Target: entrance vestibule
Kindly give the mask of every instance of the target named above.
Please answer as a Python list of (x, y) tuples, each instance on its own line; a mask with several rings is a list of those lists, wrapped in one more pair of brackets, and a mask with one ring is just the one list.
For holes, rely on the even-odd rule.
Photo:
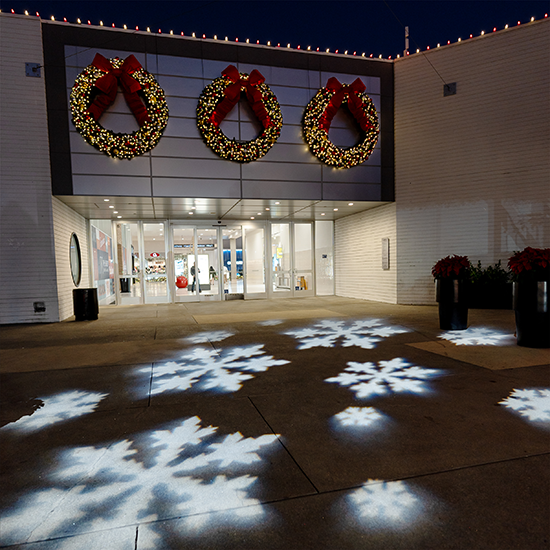
[[(103, 304), (143, 304), (211, 301), (237, 298), (258, 299), (316, 295), (316, 282), (323, 294), (334, 294), (332, 263), (332, 221), (310, 222), (229, 222), (223, 225), (197, 220), (193, 224), (175, 220), (159, 221), (116, 221), (112, 222), (111, 236), (113, 243), (113, 267), (109, 272), (110, 281), (101, 285), (112, 290), (112, 294), (105, 297)], [(323, 241), (315, 244), (316, 227)], [(98, 255), (94, 255), (91, 264), (95, 272)], [(103, 230), (108, 233), (107, 222), (102, 222)], [(97, 225), (95, 220), (91, 220), (91, 226)], [(316, 266), (320, 269), (317, 277)]]

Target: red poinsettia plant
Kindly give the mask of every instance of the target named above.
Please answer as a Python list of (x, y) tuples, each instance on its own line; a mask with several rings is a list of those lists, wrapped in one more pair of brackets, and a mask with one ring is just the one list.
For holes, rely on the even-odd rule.
[(469, 275), (470, 267), (470, 262), (467, 256), (451, 255), (453, 256), (448, 256), (438, 261), (432, 268), (432, 274), (435, 279), (454, 278), (458, 279), (461, 278), (465, 278)]
[(530, 247), (526, 247), (522, 252), (515, 252), (513, 256), (509, 258), (508, 265), (509, 269), (517, 276), (524, 274), (542, 275), (548, 277), (550, 276), (550, 248), (538, 249)]

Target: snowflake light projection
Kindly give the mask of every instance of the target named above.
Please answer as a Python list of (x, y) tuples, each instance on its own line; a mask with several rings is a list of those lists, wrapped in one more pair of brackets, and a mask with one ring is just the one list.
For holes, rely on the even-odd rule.
[(482, 328), (467, 328), (469, 329), (458, 331), (447, 331), (437, 337), (447, 340), (458, 345), (497, 345), (504, 340), (512, 338), (512, 334), (507, 334), (499, 331)]
[[(29, 493), (1, 518), (2, 528), (0, 544), (15, 544), (108, 529), (134, 523), (141, 523), (140, 529), (152, 529), (146, 522), (177, 516), (190, 517), (193, 529), (197, 529), (201, 521), (199, 514), (205, 514), (204, 521), (208, 521), (208, 512), (223, 511), (225, 520), (240, 522), (239, 518), (261, 519), (263, 509), (258, 500), (249, 496), (248, 491), (258, 478), (251, 473), (251, 465), (261, 462), (258, 450), (271, 445), (278, 439), (277, 435), (263, 435), (256, 438), (245, 438), (238, 432), (213, 442), (217, 428), (210, 426), (202, 428), (200, 418), (194, 416), (167, 430), (157, 430), (143, 434), (133, 441), (123, 440), (104, 447), (78, 447), (66, 450), (56, 458), (56, 468), (46, 477), (46, 488)], [(60, 540), (59, 548), (63, 548), (64, 540)]]
[(194, 344), (213, 342), (218, 342), (233, 336), (233, 332), (219, 330), (221, 331), (201, 332), (185, 338), (183, 339), (187, 342)]
[(381, 414), (374, 408), (372, 407), (349, 407), (334, 417), (341, 426), (354, 427), (368, 427), (375, 423), (385, 416)]
[[(182, 356), (179, 361), (172, 361), (156, 366), (154, 370), (151, 394), (155, 395), (165, 392), (180, 392), (193, 388), (200, 391), (215, 390), (226, 392), (234, 392), (240, 389), (243, 381), (254, 378), (253, 373), (266, 371), (270, 367), (290, 363), (285, 360), (278, 360), (266, 355), (262, 345), (252, 345), (248, 346), (231, 348), (219, 352), (211, 348), (194, 348)], [(136, 371), (140, 373), (150, 373), (150, 368), (143, 368)]]
[(358, 517), (365, 522), (379, 524), (385, 527), (407, 526), (418, 515), (421, 504), (420, 499), (414, 495), (403, 481), (387, 482), (369, 479), (363, 486), (352, 493), (348, 497), (348, 502)]
[(371, 362), (362, 363), (348, 362), (348, 366), (337, 376), (326, 379), (325, 382), (337, 383), (343, 386), (347, 386), (356, 393), (356, 397), (360, 399), (368, 398), (374, 395), (385, 395), (392, 392), (426, 393), (428, 389), (424, 381), (442, 373), (437, 369), (429, 369), (410, 365), (404, 358), (395, 358), (389, 361), (380, 361), (378, 365)]
[(518, 414), (524, 417), (531, 422), (543, 422), (550, 425), (550, 389), (542, 388), (535, 388), (531, 389), (514, 389), (510, 395), (499, 403), (511, 409)]
[(279, 319), (273, 319), (271, 320), (260, 321), (259, 320), (258, 325), (263, 326), (275, 326), (283, 323), (283, 321)]
[(104, 394), (75, 390), (39, 398), (44, 404), (29, 416), (24, 416), (18, 420), (7, 425), (0, 429), (25, 432), (32, 432), (43, 428), (49, 425), (75, 418), (93, 412), (101, 400), (105, 398), (108, 394)]
[(383, 326), (380, 320), (376, 319), (366, 319), (352, 322), (329, 320), (325, 320), (317, 323), (312, 327), (285, 332), (284, 334), (292, 336), (301, 341), (298, 349), (307, 349), (315, 347), (334, 347), (339, 340), (341, 342), (342, 347), (358, 346), (364, 349), (373, 349), (381, 339), (396, 334), (407, 332), (409, 330), (399, 327)]

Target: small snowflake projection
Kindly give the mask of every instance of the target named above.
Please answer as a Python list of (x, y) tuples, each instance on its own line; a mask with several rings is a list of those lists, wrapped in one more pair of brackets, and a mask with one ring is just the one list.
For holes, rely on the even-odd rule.
[[(155, 395), (165, 392), (179, 392), (194, 388), (200, 391), (215, 390), (226, 392), (235, 392), (239, 390), (245, 380), (255, 378), (252, 373), (263, 372), (274, 366), (286, 364), (290, 361), (275, 359), (271, 356), (266, 355), (262, 345), (252, 345), (248, 346), (231, 348), (219, 352), (211, 348), (194, 348), (182, 356), (179, 361), (171, 361), (154, 367), (151, 393)], [(144, 373), (151, 373), (148, 367), (137, 371)]]
[(359, 517), (364, 520), (373, 520), (378, 523), (393, 525), (407, 524), (417, 512), (420, 502), (419, 498), (412, 493), (403, 481), (384, 482), (379, 480), (368, 480), (363, 486), (348, 496), (348, 501)]
[(258, 324), (258, 325), (263, 326), (275, 326), (283, 323), (283, 321), (278, 319), (274, 319), (272, 320), (259, 321)]
[(466, 330), (456, 331), (447, 331), (440, 335), (439, 338), (447, 340), (457, 345), (497, 345), (503, 341), (512, 337), (512, 335), (497, 331), (484, 328), (470, 328)]
[(195, 530), (201, 523), (201, 513), (209, 526), (209, 512), (224, 512), (224, 519), (254, 518), (260, 521), (264, 512), (260, 502), (247, 493), (258, 477), (251, 475), (262, 461), (258, 453), (261, 448), (268, 447), (277, 441), (278, 435), (263, 435), (256, 438), (245, 438), (238, 432), (222, 438), (216, 435), (217, 427), (202, 427), (200, 417), (191, 417), (166, 430), (157, 430), (143, 434), (132, 442), (128, 440), (119, 441), (105, 447), (79, 447), (66, 450), (55, 459), (56, 468), (44, 480), (47, 488), (29, 493), (0, 519), (2, 523), (1, 544), (14, 544), (108, 529), (139, 522), (141, 531), (149, 529), (155, 520), (181, 516), (190, 520)]
[(194, 344), (213, 342), (218, 342), (233, 336), (233, 332), (223, 331), (219, 331), (201, 332), (185, 338), (183, 339), (187, 342)]
[(510, 395), (499, 403), (511, 409), (515, 412), (533, 422), (539, 422), (550, 423), (550, 389), (540, 388), (534, 388), (532, 389), (514, 389)]
[(429, 369), (410, 365), (404, 358), (395, 358), (389, 361), (380, 361), (378, 365), (371, 362), (362, 363), (348, 362), (348, 366), (337, 376), (326, 379), (325, 382), (336, 383), (342, 386), (347, 386), (356, 393), (356, 398), (363, 399), (376, 395), (385, 395), (392, 392), (400, 392), (423, 393), (427, 392), (426, 380), (441, 373), (439, 369)]
[(103, 394), (76, 390), (39, 398), (44, 404), (29, 416), (24, 416), (18, 420), (3, 427), (2, 429), (25, 432), (32, 432), (43, 428), (49, 425), (75, 418), (93, 412), (101, 400), (105, 398), (108, 394)]
[(373, 349), (381, 339), (396, 334), (408, 332), (408, 330), (400, 327), (384, 326), (379, 319), (367, 319), (350, 322), (339, 320), (325, 320), (318, 323), (309, 328), (300, 329), (283, 333), (294, 337), (301, 342), (298, 349), (307, 349), (315, 347), (335, 347), (339, 341), (342, 347), (358, 346), (364, 349)]
[(384, 417), (375, 408), (371, 407), (349, 407), (333, 417), (343, 426), (350, 427), (368, 427)]

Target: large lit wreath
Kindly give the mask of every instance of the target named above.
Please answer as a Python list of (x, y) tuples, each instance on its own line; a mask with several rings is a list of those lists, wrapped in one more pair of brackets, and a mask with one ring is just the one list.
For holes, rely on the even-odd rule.
[[(70, 100), (71, 111), (75, 127), (87, 142), (113, 158), (129, 159), (143, 154), (155, 147), (160, 139), (168, 121), (168, 110), (164, 92), (152, 75), (144, 69), (132, 54), (124, 60), (117, 58), (109, 60), (97, 53), (92, 63), (79, 74), (71, 91)], [(105, 110), (114, 102), (120, 85), (126, 101), (139, 125), (139, 130), (129, 134), (116, 133), (101, 126), (98, 121)]]
[[(216, 78), (212, 83), (205, 87), (199, 99), (197, 110), (197, 125), (207, 145), (218, 155), (222, 158), (243, 163), (256, 160), (264, 156), (278, 139), (282, 125), (282, 114), (276, 97), (269, 87), (264, 83), (265, 79), (258, 70), (253, 70), (250, 75), (239, 72), (235, 66), (229, 65), (222, 73), (222, 77)], [(241, 96), (241, 91), (245, 93), (250, 105), (263, 127), (263, 131), (256, 139), (249, 141), (243, 141), (227, 138), (218, 125), (238, 102)]]
[[(320, 89), (306, 107), (303, 122), (304, 137), (314, 155), (325, 164), (341, 168), (350, 168), (366, 161), (372, 152), (377, 142), (379, 133), (379, 125), (377, 113), (372, 101), (365, 92), (365, 84), (358, 78), (350, 85), (341, 84), (334, 76), (328, 80), (326, 87)], [(330, 141), (328, 134), (332, 120), (342, 103), (347, 103), (349, 109), (359, 124), (363, 133), (363, 140), (354, 147), (346, 148), (338, 147)]]

